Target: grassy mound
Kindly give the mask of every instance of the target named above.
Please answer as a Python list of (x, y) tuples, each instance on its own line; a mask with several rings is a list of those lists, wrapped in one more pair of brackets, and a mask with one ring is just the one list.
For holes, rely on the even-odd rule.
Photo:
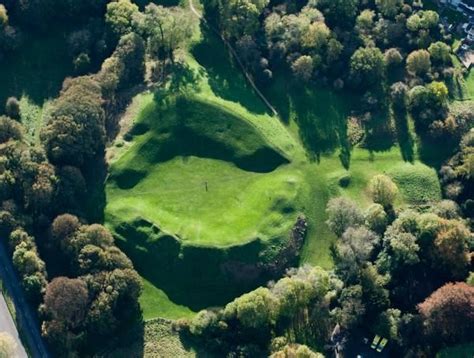
[(301, 179), (297, 172), (288, 170), (285, 166), (289, 161), (261, 137), (254, 127), (234, 114), (198, 100), (180, 97), (164, 109), (154, 101), (144, 108), (139, 120), (132, 130), (135, 135), (132, 145), (111, 167), (107, 193), (108, 201), (107, 212), (108, 222), (132, 220), (140, 216), (175, 234), (188, 243), (216, 246), (226, 246), (252, 240), (258, 236), (263, 238), (270, 237), (283, 226), (287, 230), (289, 221), (294, 221), (296, 208), (293, 204), (300, 188)]
[(389, 169), (388, 173), (398, 186), (403, 197), (404, 202), (415, 205), (427, 204), (433, 202), (439, 201), (441, 198), (441, 190), (439, 181), (435, 170), (420, 163), (410, 164), (412, 163), (400, 163)]
[(178, 96), (172, 100), (172, 104), (160, 105), (154, 100), (143, 109), (138, 122), (127, 136), (129, 140), (134, 139), (134, 146), (128, 151), (124, 157), (114, 164), (111, 177), (121, 189), (129, 189), (137, 184), (145, 173), (156, 164), (168, 161), (178, 156), (195, 156), (203, 158), (210, 158), (233, 163), (238, 167), (246, 171), (265, 172), (271, 172), (279, 166), (290, 161), (272, 147), (258, 134), (253, 126), (229, 111), (201, 101), (197, 98), (193, 97)]
[(289, 241), (290, 231), (308, 196), (302, 173), (291, 165), (288, 153), (267, 139), (253, 122), (239, 112), (211, 101), (203, 101), (200, 96), (174, 94), (164, 98), (158, 94), (141, 103), (143, 107), (133, 127), (126, 138), (129, 142), (113, 160), (107, 185), (106, 221), (119, 239), (119, 243), (133, 260), (137, 269), (146, 280), (142, 304), (146, 319), (158, 316), (174, 318), (188, 315), (201, 308), (222, 304), (266, 281), (268, 277), (261, 266), (273, 261)]

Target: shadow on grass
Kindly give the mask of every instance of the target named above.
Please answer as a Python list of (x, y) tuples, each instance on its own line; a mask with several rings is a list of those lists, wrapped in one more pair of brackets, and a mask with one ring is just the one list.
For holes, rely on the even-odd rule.
[(406, 110), (394, 110), (395, 126), (397, 136), (397, 140), (399, 144), (403, 160), (410, 162), (414, 162), (414, 142), (408, 126), (408, 114)]
[[(116, 232), (119, 237), (118, 244), (132, 260), (137, 271), (148, 281), (165, 292), (171, 301), (179, 305), (184, 305), (195, 311), (214, 306), (222, 306), (236, 297), (265, 283), (269, 278), (262, 275), (256, 263), (260, 261), (259, 254), (262, 250), (262, 243), (258, 240), (242, 246), (229, 248), (219, 248), (201, 247), (182, 245), (176, 238), (161, 232), (157, 227), (142, 219), (138, 219), (131, 223), (122, 223), (117, 227)], [(236, 272), (241, 276), (236, 278)]]
[[(275, 106), (282, 120), (288, 125), (293, 120), (298, 126), (298, 134), (311, 160), (319, 159), (323, 153), (330, 153), (340, 148), (347, 156), (350, 150), (347, 137), (347, 118), (355, 105), (356, 98), (342, 92), (336, 92), (328, 88), (313, 84), (303, 85), (287, 80), (292, 76), (284, 69), (275, 69), (276, 74), (273, 84), (264, 88), (266, 94)], [(343, 161), (345, 166), (349, 165), (348, 161)]]
[(57, 97), (62, 86), (63, 80), (73, 72), (72, 63), (71, 59), (67, 52), (68, 47), (65, 33), (58, 31), (51, 31), (46, 34), (36, 35), (25, 34), (22, 40), (22, 44), (20, 48), (0, 61), (0, 113), (3, 112), (6, 99), (11, 96), (20, 97), (24, 95), (28, 96), (34, 103), (41, 106), (46, 99)]
[[(186, 63), (176, 62), (172, 67), (171, 71), (172, 73), (170, 82), (169, 87), (166, 91), (167, 95), (171, 95), (176, 94), (183, 90), (188, 89), (198, 90), (199, 74), (188, 66)], [(155, 100), (158, 99), (158, 95), (155, 93)], [(162, 90), (159, 95), (163, 96), (164, 94)]]
[(364, 125), (365, 129), (365, 137), (363, 146), (370, 151), (379, 152), (389, 151), (395, 143), (396, 135), (396, 128), (393, 127), (388, 107), (384, 106), (373, 113), (370, 120)]
[(228, 50), (220, 39), (212, 32), (202, 25), (201, 30), (203, 33), (203, 40), (192, 48), (191, 52), (201, 66), (205, 67), (209, 77), (209, 84), (216, 95), (224, 99), (238, 103), (251, 112), (259, 114), (269, 113), (266, 107), (247, 82), (237, 65), (234, 62)]
[(443, 164), (452, 156), (455, 148), (455, 145), (447, 140), (443, 142), (433, 140), (424, 136), (419, 136), (418, 143), (418, 149), (420, 160), (425, 164), (439, 170)]

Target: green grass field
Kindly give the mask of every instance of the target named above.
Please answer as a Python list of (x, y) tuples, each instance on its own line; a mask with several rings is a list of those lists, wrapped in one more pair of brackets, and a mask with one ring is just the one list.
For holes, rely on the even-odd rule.
[[(341, 146), (346, 145), (346, 119), (358, 99), (343, 93), (337, 94), (327, 89), (299, 89), (281, 79), (266, 90), (280, 113), (280, 118), (269, 115), (266, 108), (247, 83), (238, 68), (234, 67), (225, 48), (215, 36), (205, 32), (190, 52), (181, 54), (181, 64), (171, 82), (163, 89), (153, 94), (145, 93), (135, 99), (129, 113), (133, 120), (130, 131), (109, 150), (111, 167), (107, 188), (106, 222), (117, 234), (121, 246), (133, 260), (137, 269), (144, 278), (144, 291), (141, 301), (145, 319), (160, 317), (171, 318), (188, 317), (201, 308), (223, 304), (252, 287), (243, 283), (231, 284), (222, 268), (230, 262), (246, 262), (239, 269), (244, 277), (251, 277), (255, 262), (269, 261), (285, 241), (298, 213), (304, 213), (308, 219), (309, 230), (300, 261), (329, 268), (333, 265), (329, 249), (335, 238), (326, 225), (325, 208), (330, 197), (345, 195), (367, 207), (371, 202), (365, 187), (375, 174), (384, 173), (393, 177), (401, 189), (397, 205), (410, 205), (439, 200), (440, 192), (436, 172), (418, 161), (405, 164), (398, 146), (382, 153), (356, 148), (352, 150), (349, 170), (344, 169), (338, 156)], [(344, 188), (338, 186), (341, 176), (350, 176), (350, 185)]]

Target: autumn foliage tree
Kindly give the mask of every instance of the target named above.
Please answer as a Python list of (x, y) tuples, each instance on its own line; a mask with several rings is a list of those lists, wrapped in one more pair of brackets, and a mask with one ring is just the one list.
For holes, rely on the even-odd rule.
[(103, 151), (105, 143), (105, 115), (102, 105), (102, 91), (98, 82), (91, 77), (80, 77), (65, 81), (60, 97), (53, 102), (50, 118), (41, 135), (49, 159), (55, 164), (73, 165), (81, 167), (89, 160)]
[(469, 341), (474, 339), (474, 288), (465, 283), (448, 283), (434, 292), (434, 293), (418, 306), (418, 309), (423, 321), (425, 332), (434, 342), (439, 341), (449, 344), (457, 344)]

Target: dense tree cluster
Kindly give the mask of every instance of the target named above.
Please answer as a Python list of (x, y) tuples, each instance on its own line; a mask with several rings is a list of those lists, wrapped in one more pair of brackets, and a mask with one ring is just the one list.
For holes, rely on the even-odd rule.
[(36, 28), (45, 29), (53, 22), (68, 21), (79, 22), (81, 17), (94, 16), (99, 16), (104, 13), (107, 0), (83, 0), (79, 1), (75, 0), (23, 0), (19, 1), (11, 0), (5, 0), (4, 2), (7, 7), (23, 25), (32, 26)]
[[(130, 261), (115, 245), (112, 235), (101, 225), (82, 225), (78, 218), (69, 214), (58, 216), (52, 224), (50, 236), (45, 235), (45, 227), (57, 213), (70, 208), (79, 213), (84, 202), (85, 180), (79, 168), (59, 163), (57, 167), (48, 162), (46, 154), (41, 148), (31, 147), (23, 140), (23, 130), (21, 124), (7, 117), (0, 117), (1, 132), (0, 169), (1, 182), (0, 199), (0, 230), (3, 236), (9, 237), (8, 243), (12, 253), (13, 261), (28, 299), (37, 307), (44, 300), (42, 311), (43, 333), (54, 350), (62, 356), (78, 352), (93, 352), (103, 339), (140, 318), (138, 299), (141, 288), (141, 281)], [(87, 90), (82, 102), (71, 94), (57, 100), (59, 104), (51, 112), (63, 110), (86, 119), (95, 110), (90, 103), (99, 103)], [(61, 274), (77, 278), (58, 277), (48, 284), (45, 263), (40, 257), (35, 238), (29, 233), (34, 233), (44, 237), (40, 242), (47, 257), (54, 257), (56, 269), (55, 275)], [(92, 89), (98, 86), (89, 78), (78, 78), (75, 83), (65, 85), (66, 92), (72, 87), (92, 84)], [(63, 146), (69, 150), (76, 151), (74, 147)], [(104, 111), (96, 107), (97, 114)], [(100, 91), (91, 93), (100, 95)]]
[[(427, 209), (417, 211), (409, 209), (393, 211), (393, 199), (390, 207), (375, 204), (363, 211), (348, 199), (338, 198), (330, 201), (328, 205), (328, 224), (340, 238), (334, 248), (335, 272), (345, 284), (339, 299), (340, 307), (336, 314), (339, 324), (350, 331), (361, 327), (392, 339), (404, 354), (418, 352), (433, 352), (444, 344), (458, 344), (472, 339), (472, 333), (467, 333), (473, 322), (465, 312), (472, 310), (472, 288), (464, 284), (447, 285), (427, 298), (434, 291), (447, 282), (462, 281), (467, 278), (471, 266), (472, 244), (473, 235), (465, 221), (461, 218), (459, 209), (454, 202), (445, 200)], [(456, 311), (460, 314), (452, 316), (452, 324), (459, 324), (459, 329), (451, 329), (443, 320), (443, 309)], [(381, 193), (396, 193), (396, 186), (387, 178)], [(425, 336), (410, 334), (420, 323), (425, 327)], [(420, 316), (412, 314), (418, 303), (424, 301), (419, 307)], [(376, 177), (377, 187), (383, 182)], [(370, 186), (375, 184), (373, 179)]]
[(47, 280), (46, 268), (44, 261), (40, 258), (34, 238), (29, 235), (23, 229), (19, 228), (14, 231), (10, 234), (9, 242), (10, 246), (13, 251), (13, 263), (19, 274), (22, 279), (22, 284), (29, 299), (36, 305), (40, 302), (45, 291)]
[(473, 287), (461, 282), (467, 279), (471, 265), (473, 235), (466, 221), (461, 218), (458, 206), (453, 201), (445, 200), (428, 207), (398, 209), (396, 205), (397, 186), (388, 176), (378, 175), (371, 180), (367, 189), (375, 203), (364, 210), (348, 199), (341, 197), (330, 200), (327, 207), (328, 225), (339, 237), (333, 248), (335, 267), (332, 273), (317, 268), (303, 267), (289, 271), (286, 277), (239, 297), (220, 310), (204, 310), (184, 326), (194, 337), (202, 340), (208, 348), (230, 356), (237, 354), (270, 355), (274, 357), (298, 356), (298, 352), (307, 357), (319, 356), (307, 347), (325, 347), (328, 352), (335, 349), (343, 350), (346, 340), (361, 331), (373, 335), (378, 334), (390, 340), (392, 353), (402, 356), (411, 355), (431, 355), (443, 346), (469, 342), (473, 337)]
[[(148, 4), (142, 13), (137, 6), (129, 0), (121, 0), (116, 2), (110, 2), (107, 6), (107, 11), (105, 17), (108, 25), (113, 34), (117, 37), (122, 36), (122, 43), (124, 40), (123, 35), (135, 34), (134, 37), (128, 37), (129, 48), (132, 42), (137, 47), (138, 35), (145, 40), (146, 46), (146, 52), (150, 59), (158, 61), (162, 80), (165, 73), (165, 67), (168, 60), (174, 63), (174, 52), (189, 42), (193, 34), (193, 30), (196, 25), (195, 18), (181, 7), (166, 7), (152, 3)], [(125, 68), (132, 68), (139, 69), (140, 65), (135, 63), (131, 63)]]
[(81, 224), (78, 218), (68, 213), (54, 219), (50, 229), (51, 241), (57, 254), (65, 258), (68, 263), (67, 273), (69, 277), (57, 277), (47, 285), (44, 302), (41, 310), (45, 318), (43, 325), (43, 334), (60, 355), (75, 351), (79, 352), (90, 351), (89, 344), (114, 335), (114, 333), (132, 323), (139, 317), (138, 297), (141, 290), (141, 279), (134, 270), (130, 260), (113, 244), (113, 238), (106, 228), (98, 224), (88, 225)]
[[(356, 123), (365, 133), (359, 141), (367, 147), (377, 147), (376, 136), (395, 137), (394, 126), (390, 119), (390, 100), (393, 99), (396, 121), (406, 122), (406, 107), (417, 121), (417, 131), (427, 139), (441, 141), (451, 133), (453, 122), (447, 110), (448, 88), (455, 90), (453, 83), (454, 72), (451, 57), (450, 37), (444, 34), (439, 16), (435, 11), (424, 10), (419, 1), (408, 0), (346, 1), (313, 0), (305, 1), (210, 1), (204, 1), (209, 18), (212, 22), (217, 17), (221, 32), (236, 47), (238, 55), (256, 79), (265, 85), (277, 76), (288, 75), (294, 78), (292, 86), (311, 86), (332, 85), (337, 91), (346, 88), (361, 91), (361, 106), (354, 109), (358, 119)], [(407, 86), (403, 94), (399, 91), (401, 83)], [(404, 110), (400, 111), (400, 103), (405, 103)]]
[(472, 221), (474, 218), (474, 163), (474, 132), (472, 129), (462, 137), (458, 152), (444, 164), (440, 170), (440, 176), (444, 191), (447, 198), (454, 200), (459, 203), (466, 216)]
[(42, 136), (49, 159), (55, 164), (62, 165), (70, 165), (80, 167), (96, 156), (102, 154), (105, 144), (105, 113), (102, 107), (102, 93), (100, 85), (93, 77), (80, 77), (65, 81), (62, 92), (53, 104), (48, 124), (43, 129)]
[(216, 311), (203, 310), (189, 324), (190, 333), (202, 340), (210, 350), (218, 350), (223, 354), (249, 352), (253, 352), (253, 356), (260, 356), (273, 353), (272, 357), (291, 357), (293, 352), (299, 352), (306, 354), (310, 357), (320, 357), (305, 346), (292, 345), (295, 340), (300, 343), (317, 342), (323, 343), (327, 341), (331, 323), (330, 304), (340, 283), (322, 269), (306, 266), (288, 272), (287, 276), (272, 284), (267, 288), (259, 288), (236, 299), (220, 310)]
[[(134, 270), (130, 260), (115, 246), (113, 238), (107, 229), (98, 224), (86, 225), (82, 220), (92, 216), (85, 212), (89, 188), (95, 191), (96, 180), (103, 181), (97, 171), (101, 172), (107, 133), (113, 124), (110, 120), (118, 106), (120, 92), (137, 83), (142, 83), (145, 71), (145, 42), (136, 32), (129, 32), (118, 38), (116, 49), (97, 74), (66, 79), (59, 97), (52, 101), (45, 124), (41, 129), (41, 143), (33, 143), (25, 136), (18, 99), (10, 98), (6, 104), (6, 116), (0, 116), (0, 232), (7, 237), (13, 260), (28, 298), (36, 308), (39, 304), (42, 332), (52, 350), (59, 356), (66, 356), (92, 354), (110, 338), (130, 325), (139, 321), (141, 316), (138, 299), (141, 289), (141, 279)], [(85, 29), (70, 33), (69, 38), (73, 56), (85, 57), (92, 53), (90, 49), (94, 47), (93, 34), (99, 27), (86, 25)], [(104, 7), (100, 2), (74, 2), (61, 2), (60, 6), (78, 6), (64, 9), (64, 14), (47, 14), (62, 18)], [(25, 1), (22, 16), (39, 16), (49, 1), (38, 3)], [(3, 26), (8, 23), (7, 13), (3, 7), (0, 11)], [(80, 215), (81, 219), (75, 216), (64, 212)], [(54, 265), (52, 272), (46, 269)]]

